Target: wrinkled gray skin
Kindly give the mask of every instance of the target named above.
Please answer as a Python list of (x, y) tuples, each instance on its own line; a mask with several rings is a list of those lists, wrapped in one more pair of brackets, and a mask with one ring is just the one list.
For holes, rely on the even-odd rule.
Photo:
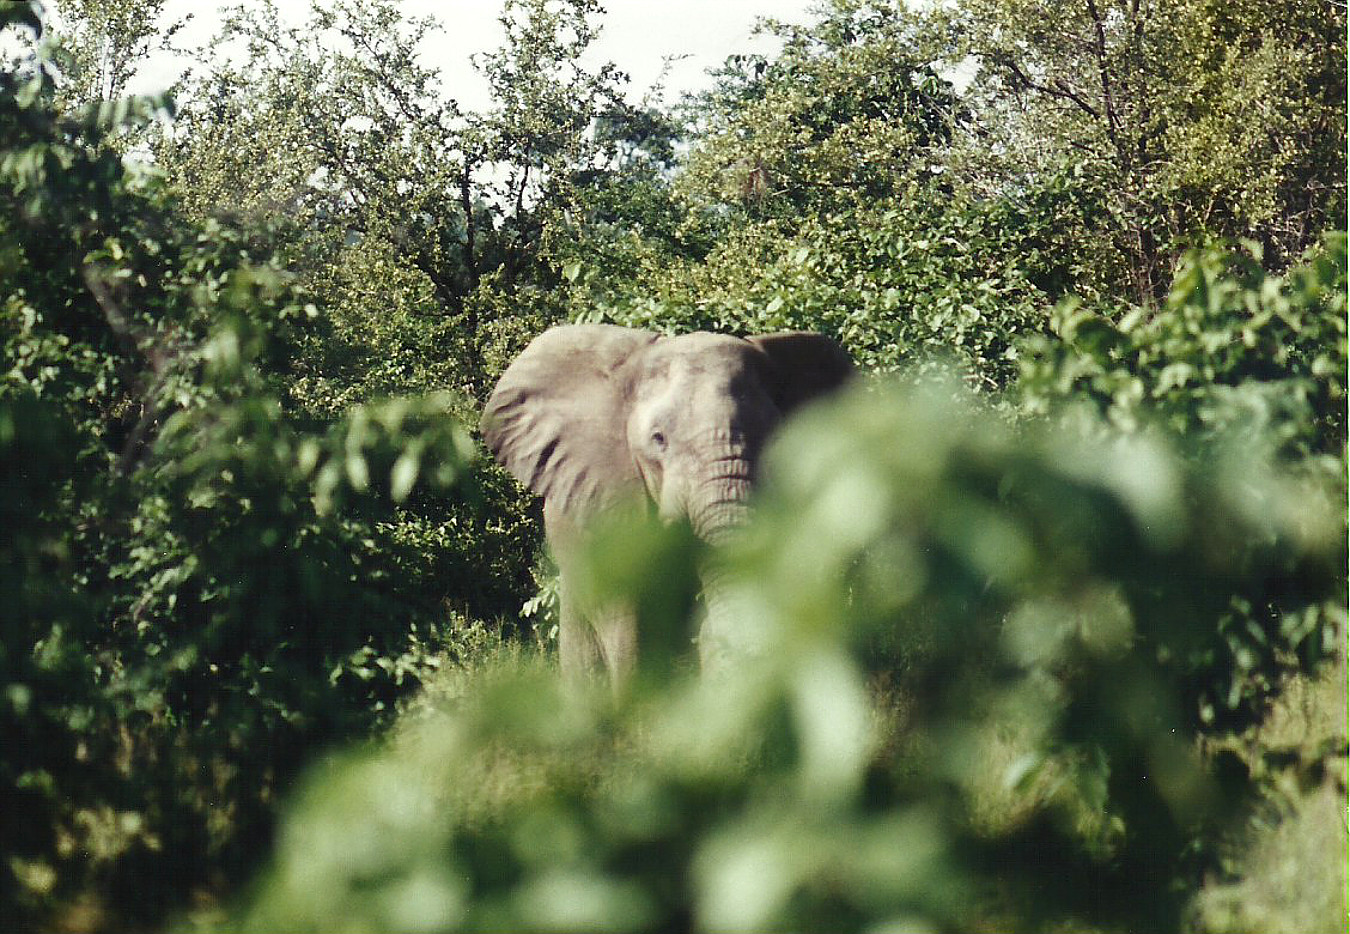
[[(575, 563), (590, 516), (642, 489), (664, 520), (687, 516), (697, 535), (716, 543), (746, 517), (746, 499), (755, 478), (759, 452), (781, 419), (800, 405), (841, 385), (853, 370), (847, 354), (831, 339), (799, 331), (745, 339), (702, 332), (672, 337), (610, 325), (571, 325), (553, 328), (534, 340), (504, 373), (486, 405), (481, 427), (492, 454), (521, 482), (544, 499), (545, 533), (561, 572), (560, 662), (565, 676), (573, 680), (604, 674), (618, 690), (629, 679), (636, 662), (638, 637), (633, 615), (621, 608), (583, 607), (575, 599)], [(716, 593), (704, 593), (715, 614)]]

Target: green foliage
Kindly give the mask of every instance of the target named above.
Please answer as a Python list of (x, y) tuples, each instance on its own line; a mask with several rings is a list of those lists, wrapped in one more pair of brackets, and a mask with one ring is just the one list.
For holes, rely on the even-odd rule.
[(1074, 221), (1085, 229), (1075, 245), (1096, 269), (1094, 284), (1141, 304), (1159, 301), (1166, 293), (1175, 261), (1186, 249), (1214, 237), (1257, 239), (1277, 269), (1295, 261), (1328, 227), (1342, 225), (1346, 209), (1345, 174), (1346, 28), (1345, 9), (1313, 2), (1215, 4), (1180, 0), (1146, 4), (1118, 2), (1046, 3), (1023, 0), (962, 0), (944, 13), (958, 39), (950, 59), (975, 64), (970, 100), (977, 129), (954, 147), (952, 168), (983, 191), (1006, 191), (1009, 185), (1033, 192), (1069, 167), (1097, 194), (1095, 211)]
[(1019, 268), (1005, 263), (1010, 237), (994, 224), (996, 216), (982, 204), (940, 204), (916, 190), (909, 199), (884, 200), (864, 209), (793, 222), (761, 222), (728, 235), (700, 265), (678, 265), (657, 277), (641, 295), (616, 300), (603, 313), (619, 323), (662, 329), (690, 330), (705, 329), (750, 333), (789, 329), (814, 330), (837, 337), (868, 369), (895, 370), (935, 354), (956, 357), (984, 384), (1001, 389), (1016, 374), (1016, 340), (1038, 328), (1040, 294)]
[(1269, 440), (1286, 457), (1313, 465), (1320, 458), (1323, 470), (1334, 477), (1344, 474), (1347, 273), (1345, 233), (1337, 232), (1303, 264), (1283, 276), (1267, 276), (1251, 253), (1211, 248), (1184, 256), (1169, 296), (1160, 309), (1104, 309), (1097, 315), (1077, 301), (1064, 302), (1052, 320), (1056, 338), (1042, 338), (1025, 358), (1022, 384), (1031, 409), (1042, 412), (1063, 401), (1090, 401), (1116, 426), (1132, 431), (1150, 417), (1163, 419), (1171, 430), (1193, 437), (1237, 435)]
[[(1075, 301), (1064, 302), (1054, 317), (1056, 338), (1041, 338), (1024, 359), (1021, 387), (1029, 409), (1044, 413), (1078, 405), (1091, 405), (1119, 430), (1133, 433), (1154, 424), (1208, 445), (1269, 446), (1271, 454), (1344, 493), (1345, 486), (1346, 260), (1345, 234), (1336, 233), (1301, 266), (1280, 277), (1265, 274), (1250, 255), (1213, 248), (1186, 256), (1164, 305), (1155, 311), (1129, 309), (1115, 320), (1092, 313)], [(1331, 604), (1293, 616), (1278, 611), (1266, 592), (1235, 590), (1219, 631), (1222, 642), (1201, 646), (1177, 663), (1212, 681), (1195, 692), (1199, 715), (1206, 723), (1248, 724), (1288, 671), (1331, 652), (1324, 621), (1328, 613), (1344, 614)]]
[(173, 37), (186, 23), (186, 18), (166, 23), (164, 15), (165, 0), (138, 2), (126, 0), (66, 0), (61, 5), (64, 14), (60, 33), (54, 37), (57, 45), (55, 55), (60, 63), (64, 81), (58, 92), (58, 102), (66, 108), (114, 102), (125, 98), (128, 83), (153, 51), (168, 48)]
[[(1216, 640), (1234, 583), (1280, 593), (1280, 609), (1294, 616), (1334, 594), (1344, 528), (1336, 508), (1257, 462), (1184, 459), (1162, 438), (1121, 438), (1111, 445), (1045, 425), (1017, 431), (946, 388), (862, 393), (804, 415), (773, 448), (755, 521), (725, 553), (699, 558), (722, 562), (744, 654), (718, 674), (686, 678), (666, 660), (628, 703), (562, 692), (549, 676), (517, 671), (481, 678), (462, 702), (385, 747), (315, 774), (283, 833), (277, 864), (238, 924), (245, 929), (326, 930), (344, 921), (362, 930), (864, 930), (890, 924), (922, 929), (1037, 928), (1066, 920), (1129, 929), (1173, 930), (1215, 830), (1229, 822), (1246, 773), (1232, 757), (1206, 761), (1196, 752), (1188, 675), (1168, 662)], [(678, 623), (669, 602), (643, 600), (651, 582), (694, 572), (687, 531), (638, 527), (596, 547), (596, 575), (644, 610), (648, 628)]]
[(54, 106), (57, 73), (49, 60), (36, 57), (27, 71), (0, 74), (0, 333), (5, 363), (0, 385), (0, 442), (6, 507), (4, 645), (0, 668), (5, 723), (16, 743), (0, 767), (6, 831), (0, 849), (0, 892), (10, 924), (29, 928), (76, 903), (94, 918), (59, 923), (148, 925), (213, 876), (238, 876), (267, 838), (275, 790), (320, 744), (369, 729), (434, 666), (443, 591), (400, 587), (397, 562), (375, 541), (379, 518), (446, 503), (445, 487), (462, 480), (475, 451), (444, 396), (372, 403), (323, 422), (297, 412), (283, 391), (321, 316), (276, 260), (236, 226), (184, 223), (152, 173), (125, 164), (107, 140), (135, 118), (155, 115), (156, 101), (64, 113)]
[(692, 194), (739, 206), (753, 215), (797, 216), (901, 195), (912, 180), (932, 178), (934, 152), (947, 142), (959, 113), (953, 90), (921, 56), (915, 34), (919, 24), (890, 3), (844, 1), (821, 5), (816, 22), (802, 28), (769, 21), (765, 30), (783, 39), (783, 50), (773, 61), (732, 59), (741, 68), (724, 70), (719, 86), (700, 103), (700, 145), (691, 156), (680, 183)]
[[(594, 2), (512, 2), (502, 8), (503, 46), (475, 60), (491, 89), (493, 104), (487, 114), (464, 114), (418, 55), (435, 34), (431, 19), (403, 20), (393, 0), (313, 5), (303, 26), (286, 26), (274, 2), (235, 12), (215, 42), (217, 50), (244, 43), (249, 53), (244, 64), (217, 53), (205, 73), (186, 89), (177, 126), (156, 146), (156, 159), (194, 216), (233, 216), (273, 231), (273, 246), (308, 289), (324, 295), (333, 335), (305, 362), (315, 403), (327, 406), (437, 385), (471, 400), (484, 398), (495, 377), (532, 334), (561, 316), (550, 259), (583, 185), (618, 159), (618, 142), (587, 132), (599, 118), (623, 123), (627, 115), (612, 65), (589, 72), (576, 61), (594, 39)], [(405, 353), (390, 357), (391, 340)]]
[[(0, 84), (0, 589), (0, 911), (18, 929), (151, 929), (192, 899), (222, 897), (248, 878), (270, 844), (280, 794), (321, 749), (396, 723), (375, 746), (312, 770), (271, 868), (234, 922), (250, 929), (1126, 929), (1331, 927), (1344, 920), (1321, 892), (1291, 900), (1258, 877), (1343, 883), (1345, 866), (1315, 855), (1346, 841), (1315, 809), (1344, 788), (1344, 691), (1317, 737), (1277, 738), (1269, 723), (1344, 640), (1346, 283), (1345, 210), (1345, 10), (1306, 2), (1037, 3), (967, 0), (910, 11), (891, 0), (829, 0), (804, 25), (765, 22), (783, 48), (771, 57), (736, 56), (680, 108), (627, 100), (613, 65), (587, 66), (601, 11), (593, 0), (513, 0), (502, 7), (503, 47), (476, 60), (494, 95), (485, 114), (464, 113), (418, 57), (435, 24), (403, 17), (394, 1), (318, 3), (292, 28), (274, 2), (237, 9), (175, 100), (121, 97), (138, 64), (176, 32), (161, 3), (69, 2), (58, 34), (37, 2), (0, 5), (7, 46)], [(593, 581), (644, 613), (644, 664), (632, 697), (565, 693), (531, 650), (549, 643), (556, 604), (529, 499), (505, 473), (472, 457), (476, 402), (530, 336), (565, 318), (605, 318), (664, 331), (814, 329), (839, 337), (867, 370), (917, 373), (916, 388), (863, 391), (794, 425), (772, 457), (756, 523), (726, 551), (710, 554), (680, 529), (613, 530), (595, 551)], [(704, 634), (741, 658), (698, 678), (689, 650), (694, 567), (708, 561), (740, 628)]]
[(0, 399), (0, 520), (7, 532), (0, 539), (0, 591), (7, 597), (0, 606), (0, 724), (7, 738), (5, 757), (0, 761), (0, 831), (6, 862), (0, 873), (0, 898), (11, 917), (21, 918), (34, 910), (59, 881), (44, 860), (56, 850), (61, 829), (52, 818), (66, 809), (95, 802), (108, 791), (98, 785), (110, 777), (89, 765), (86, 743), (106, 721), (108, 703), (94, 687), (95, 660), (79, 649), (96, 632), (86, 602), (73, 578), (73, 557), (65, 529), (54, 514), (63, 490), (51, 478), (72, 476), (75, 433), (58, 411), (29, 394), (10, 394)]
[(686, 219), (673, 232), (635, 211), (627, 216), (634, 231), (622, 250), (607, 236), (580, 237), (566, 272), (573, 285), (574, 318), (595, 316), (660, 330), (714, 329), (742, 333), (797, 328), (835, 335), (867, 367), (894, 371), (935, 354), (957, 358), (977, 383), (1001, 390), (1016, 373), (1016, 340), (1039, 329), (1051, 302), (1073, 281), (1072, 261), (1055, 241), (1056, 214), (1075, 194), (1049, 194), (1035, 203), (977, 196), (946, 182), (943, 153), (965, 115), (952, 86), (929, 65), (943, 39), (925, 19), (902, 12), (892, 3), (839, 2), (822, 6), (817, 21), (801, 28), (771, 22), (766, 27), (786, 44), (774, 61), (735, 59), (722, 71), (715, 89), (686, 103), (696, 135), (690, 154), (671, 183), (647, 185), (653, 199), (681, 207)]
[[(431, 20), (403, 20), (393, 2), (314, 5), (302, 27), (286, 26), (276, 6), (266, 4), (228, 19), (218, 43), (243, 43), (249, 50), (246, 64), (220, 55), (187, 89), (177, 126), (156, 146), (156, 159), (191, 216), (241, 218), (309, 294), (324, 297), (283, 378), (284, 401), (313, 420), (330, 420), (355, 404), (442, 388), (457, 391), (455, 415), (476, 422), (476, 401), (532, 335), (563, 314), (549, 257), (584, 178), (602, 177), (620, 145), (587, 132), (599, 115), (624, 120), (613, 69), (585, 70), (575, 60), (593, 39), (589, 3), (507, 5), (503, 11), (504, 45), (477, 61), (493, 92), (493, 106), (487, 114), (464, 114), (420, 59), (418, 50), (435, 37)], [(540, 535), (525, 494), (490, 466), (474, 472), (476, 496), (451, 507), (436, 501), (411, 501), (395, 516), (381, 517), (373, 536), (386, 564), (397, 565), (408, 590), (426, 601), (446, 601), (480, 622), (514, 616), (523, 602)]]

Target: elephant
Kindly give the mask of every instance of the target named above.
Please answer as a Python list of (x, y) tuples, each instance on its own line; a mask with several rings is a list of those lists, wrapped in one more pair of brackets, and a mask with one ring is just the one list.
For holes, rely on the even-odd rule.
[[(630, 611), (579, 606), (573, 579), (587, 526), (602, 509), (644, 494), (652, 510), (666, 522), (685, 517), (698, 537), (715, 545), (747, 519), (747, 502), (765, 441), (783, 418), (808, 401), (839, 388), (853, 373), (852, 359), (835, 340), (810, 332), (786, 332), (746, 338), (703, 332), (671, 336), (606, 323), (555, 326), (534, 339), (503, 373), (486, 403), (480, 427), (489, 450), (515, 478), (543, 499), (544, 535), (560, 571), (559, 661), (565, 681), (608, 680), (617, 692), (630, 680), (637, 662), (638, 624)], [(704, 578), (705, 605), (714, 603)]]

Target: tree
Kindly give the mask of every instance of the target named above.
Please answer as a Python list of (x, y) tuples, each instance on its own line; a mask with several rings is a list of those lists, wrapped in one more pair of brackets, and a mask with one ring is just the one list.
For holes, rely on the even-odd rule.
[[(394, 1), (314, 7), (304, 27), (284, 27), (273, 3), (251, 13), (236, 11), (221, 34), (217, 48), (240, 39), (248, 45), (247, 66), (232, 65), (219, 53), (213, 70), (188, 91), (178, 126), (156, 156), (196, 213), (242, 213), (284, 219), (294, 266), (304, 274), (323, 275), (326, 291), (341, 295), (337, 324), (345, 339), (374, 359), (388, 354), (364, 332), (396, 308), (410, 330), (424, 334), (416, 367), (420, 381), (452, 386), (470, 400), (482, 399), (493, 377), (531, 333), (559, 313), (538, 287), (550, 283), (552, 231), (574, 204), (577, 173), (603, 171), (614, 159), (612, 147), (597, 143), (590, 130), (600, 115), (618, 110), (621, 76), (607, 65), (591, 75), (575, 62), (595, 36), (587, 20), (596, 9), (590, 1), (509, 3), (504, 8), (505, 45), (479, 61), (495, 99), (486, 115), (466, 114), (438, 88), (436, 75), (419, 63), (417, 49), (433, 28), (431, 20), (403, 21)], [(376, 266), (401, 287), (375, 303), (358, 280), (332, 277), (346, 266), (345, 255), (366, 271)]]
[(165, 23), (165, 0), (138, 2), (131, 0), (61, 0), (59, 7), (61, 27), (55, 30), (53, 38), (65, 52), (59, 97), (67, 106), (115, 101), (126, 96), (128, 83), (153, 50), (167, 48), (172, 38), (187, 22), (187, 18)]
[[(270, 243), (306, 288), (324, 296), (324, 338), (310, 341), (286, 381), (290, 404), (325, 419), (351, 404), (432, 386), (456, 391), (458, 413), (476, 422), (476, 405), (517, 348), (563, 312), (550, 288), (557, 276), (551, 254), (583, 173), (603, 174), (616, 158), (613, 145), (596, 143), (591, 130), (599, 114), (615, 111), (620, 77), (606, 66), (592, 76), (574, 62), (593, 37), (589, 3), (507, 5), (503, 13), (506, 44), (480, 62), (497, 99), (488, 114), (463, 114), (418, 59), (418, 48), (433, 27), (429, 20), (405, 22), (392, 0), (371, 4), (345, 3), (312, 9), (304, 27), (286, 27), (274, 5), (234, 14), (219, 40), (246, 44), (247, 66), (222, 57), (188, 92), (180, 119), (155, 156), (194, 217), (233, 216), (272, 233)], [(481, 477), (487, 500), (455, 507), (452, 520), (431, 503), (412, 510), (385, 532), (410, 546), (403, 550), (416, 579), (433, 589), (449, 565), (473, 561), (480, 569), (444, 592), (457, 607), (469, 591), (468, 612), (478, 618), (514, 617), (521, 584), (529, 581), (538, 534), (521, 495), (503, 474), (488, 468)]]
[[(1094, 210), (1076, 221), (1084, 230), (1083, 244), (1105, 275), (1094, 287), (1127, 288), (1136, 302), (1157, 303), (1164, 295), (1176, 260), (1184, 249), (1215, 236), (1256, 238), (1276, 269), (1290, 264), (1345, 214), (1345, 7), (1301, 0), (1214, 5), (1172, 0), (1064, 0), (1050, 4), (1005, 0), (964, 0), (950, 13), (965, 41), (960, 50), (977, 64), (972, 91), (977, 130), (963, 144), (957, 170), (986, 192), (1033, 192), (1067, 168), (1093, 193)], [(1089, 241), (1097, 232), (1105, 237), (1096, 249)]]
[[(321, 315), (274, 256), (256, 247), (268, 235), (214, 222), (185, 223), (158, 178), (123, 159), (107, 139), (153, 114), (152, 103), (71, 111), (57, 107), (59, 68), (32, 40), (33, 59), (0, 73), (0, 434), (0, 483), (5, 491), (4, 608), (0, 612), (0, 719), (15, 742), (0, 759), (5, 834), (0, 839), (0, 911), (14, 927), (48, 927), (76, 902), (100, 924), (141, 928), (158, 923), (196, 887), (239, 877), (268, 836), (276, 790), (324, 743), (370, 730), (425, 673), (439, 605), (403, 582), (397, 552), (377, 548), (369, 533), (403, 504), (433, 497), (464, 474), (473, 446), (441, 397), (387, 401), (318, 422), (282, 403), (280, 388)], [(0, 25), (43, 29), (40, 9), (1, 10)]]
[(930, 38), (922, 21), (888, 0), (835, 0), (818, 8), (816, 20), (805, 27), (768, 20), (761, 27), (784, 41), (782, 52), (772, 60), (733, 57), (714, 88), (696, 101), (700, 136), (680, 183), (689, 196), (741, 207), (753, 216), (816, 214), (874, 202), (903, 193), (912, 184), (932, 181), (936, 153), (941, 151), (962, 114), (951, 84), (938, 75), (923, 53)]
[[(954, 354), (980, 385), (1000, 389), (1016, 374), (1014, 339), (1041, 324), (1046, 292), (1065, 287), (1049, 251), (1031, 251), (1013, 213), (1002, 201), (982, 200), (948, 183), (943, 165), (953, 132), (966, 117), (955, 88), (934, 69), (946, 39), (927, 19), (907, 13), (897, 3), (841, 0), (820, 7), (815, 21), (802, 27), (769, 21), (765, 27), (785, 41), (782, 53), (771, 61), (733, 57), (710, 92), (687, 103), (692, 115), (690, 153), (674, 172), (672, 199), (685, 215), (677, 229), (709, 244), (697, 252), (662, 250), (647, 237), (636, 262), (578, 269), (576, 305), (601, 307), (613, 321), (658, 328), (706, 328), (748, 333), (790, 328), (818, 330), (839, 338), (864, 365), (893, 371), (920, 360), (930, 351)], [(605, 264), (607, 256), (579, 260)]]

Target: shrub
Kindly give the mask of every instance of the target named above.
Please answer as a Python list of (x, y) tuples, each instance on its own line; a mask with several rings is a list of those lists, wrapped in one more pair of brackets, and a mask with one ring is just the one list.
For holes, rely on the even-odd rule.
[[(288, 374), (321, 313), (247, 231), (212, 222), (184, 223), (152, 173), (117, 156), (109, 137), (164, 110), (164, 102), (136, 101), (64, 114), (55, 109), (55, 66), (39, 55), (24, 70), (0, 73), (0, 476), (3, 507), (0, 709), (10, 739), (0, 769), (5, 831), (0, 837), (0, 911), (12, 926), (147, 926), (199, 887), (242, 876), (268, 838), (277, 788), (317, 749), (375, 726), (435, 663), (445, 593), (402, 588), (396, 555), (379, 536), (379, 521), (403, 509), (433, 510), (466, 472), (474, 447), (443, 396), (373, 402), (324, 421), (297, 411), (285, 391)], [(41, 28), (36, 8), (10, 4), (0, 20)]]
[[(1344, 501), (1346, 468), (1345, 379), (1346, 367), (1346, 234), (1335, 231), (1302, 264), (1280, 277), (1264, 273), (1252, 253), (1213, 247), (1186, 255), (1167, 299), (1161, 308), (1090, 309), (1073, 300), (1061, 304), (1053, 321), (1057, 336), (1033, 340), (1023, 361), (1019, 390), (1029, 411), (1051, 414), (1086, 405), (1102, 415), (1113, 432), (1139, 433), (1159, 426), (1188, 438), (1201, 450), (1266, 445), (1270, 455), (1316, 483), (1330, 483)], [(1295, 617), (1278, 610), (1278, 594), (1255, 588), (1234, 588), (1220, 627), (1220, 641), (1207, 641), (1173, 663), (1193, 672), (1195, 711), (1204, 723), (1238, 729), (1253, 723), (1285, 673), (1307, 666), (1331, 651), (1329, 612), (1344, 615), (1333, 607), (1310, 607)]]
[[(1233, 757), (1200, 757), (1193, 695), (1223, 673), (1174, 664), (1220, 645), (1233, 592), (1256, 587), (1293, 619), (1335, 596), (1342, 561), (1342, 519), (1332, 502), (1258, 460), (1183, 455), (1161, 435), (1122, 437), (1107, 445), (1046, 424), (1017, 431), (947, 388), (861, 392), (803, 415), (771, 449), (756, 520), (724, 553), (698, 557), (686, 529), (625, 529), (597, 545), (597, 577), (645, 609), (648, 628), (681, 624), (645, 583), (692, 573), (699, 560), (721, 561), (747, 655), (718, 676), (686, 676), (666, 658), (653, 663), (628, 704), (562, 693), (549, 676), (513, 671), (482, 679), (467, 698), (400, 740), (315, 773), (288, 820), (275, 865), (238, 923), (247, 929), (325, 930), (343, 922), (367, 930), (731, 930), (1037, 927), (1059, 920), (1151, 930), (1173, 930), (1219, 829), (1234, 819), (1247, 774)], [(1311, 616), (1319, 641), (1329, 623)]]

